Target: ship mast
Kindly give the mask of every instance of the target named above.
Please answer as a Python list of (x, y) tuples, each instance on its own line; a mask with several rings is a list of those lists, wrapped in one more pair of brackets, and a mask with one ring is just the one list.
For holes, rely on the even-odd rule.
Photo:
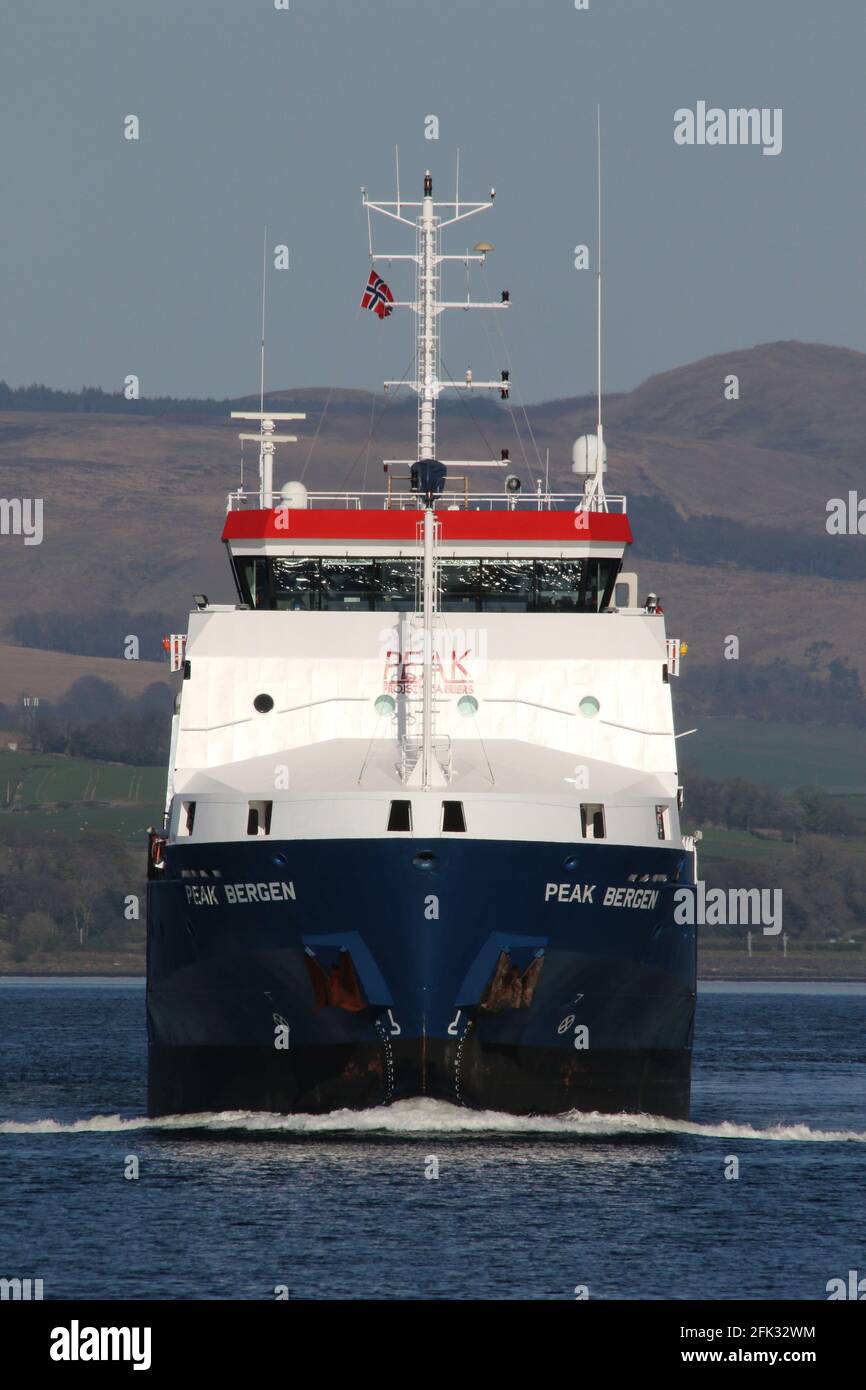
[[(463, 381), (444, 381), (439, 378), (440, 352), (438, 318), (446, 309), (501, 310), (509, 307), (509, 291), (503, 291), (499, 302), (473, 301), (468, 292), (464, 300), (446, 301), (441, 298), (441, 265), (449, 261), (484, 264), (490, 247), (482, 243), (472, 252), (446, 254), (441, 251), (441, 234), (444, 229), (492, 208), (496, 192), (492, 189), (488, 201), (471, 203), (460, 199), (458, 183), (453, 201), (434, 201), (432, 175), (428, 169), (424, 176), (422, 201), (408, 202), (399, 197), (393, 202), (374, 201), (362, 190), (363, 204), (368, 214), (368, 241), (371, 260), (412, 261), (416, 266), (415, 299), (406, 301), (394, 300), (391, 308), (409, 308), (417, 315), (416, 356), (416, 377), (408, 381), (385, 381), (385, 390), (406, 385), (418, 395), (417, 451), (415, 460), (390, 460), (386, 462), (411, 464), (436, 460), (436, 411), (438, 398), (443, 389), (471, 390), (499, 390), (503, 400), (509, 395), (509, 373), (504, 371), (496, 381), (477, 381), (468, 370)], [(411, 253), (374, 253), (370, 212), (376, 212), (415, 230), (415, 251)], [(477, 461), (453, 460), (441, 462), (478, 467), (502, 467), (502, 461)], [(404, 215), (405, 211), (414, 212), (414, 217)]]
[[(398, 161), (396, 202), (373, 202), (362, 189), (363, 204), (367, 210), (370, 259), (375, 262), (370, 213), (375, 212), (415, 229), (415, 253), (380, 254), (380, 260), (416, 262), (415, 300), (392, 302), (392, 307), (411, 309), (417, 316), (415, 380), (384, 382), (385, 390), (407, 384), (418, 396), (417, 444), (415, 460), (386, 460), (418, 467), (414, 476), (425, 506), (421, 529), (422, 557), (422, 629), (423, 643), (420, 747), (411, 778), (427, 791), (436, 779), (433, 672), (433, 630), (437, 609), (435, 576), (436, 496), (443, 489), (447, 463), (468, 467), (505, 467), (503, 461), (438, 461), (436, 455), (436, 413), (438, 397), (445, 387), (461, 390), (499, 390), (502, 400), (509, 397), (509, 373), (503, 370), (498, 381), (475, 381), (468, 369), (463, 381), (442, 381), (439, 376), (439, 316), (445, 309), (503, 309), (509, 307), (510, 294), (503, 290), (500, 302), (474, 302), (468, 293), (463, 301), (446, 301), (441, 298), (441, 265), (448, 261), (484, 264), (490, 245), (480, 242), (472, 253), (446, 254), (441, 251), (442, 230), (492, 207), (495, 189), (487, 202), (461, 202), (459, 192), (459, 162), (454, 201), (434, 202), (432, 174), (425, 171), (422, 202), (406, 202), (400, 198)], [(414, 219), (404, 215), (404, 209), (415, 212)]]
[(429, 171), (425, 174), (422, 212), (418, 224), (417, 283), (418, 342), (417, 349), (418, 377), (418, 459), (434, 459), (436, 438), (437, 330), (435, 307), (438, 296), (439, 235), (432, 195), (432, 178)]
[(584, 496), (583, 503), (585, 510), (607, 510), (607, 501), (604, 490), (605, 450), (602, 417), (602, 200), (601, 125), (600, 105), (597, 109), (597, 233), (596, 256), (597, 304), (597, 416), (595, 436), (584, 436), (575, 443), (574, 470), (584, 476)]

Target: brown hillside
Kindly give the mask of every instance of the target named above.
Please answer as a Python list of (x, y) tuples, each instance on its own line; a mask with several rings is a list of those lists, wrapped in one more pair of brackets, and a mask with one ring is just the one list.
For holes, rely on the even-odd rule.
[[(226, 493), (238, 485), (237, 423), (210, 418), (7, 412), (0, 415), (0, 496), (44, 498), (44, 544), (26, 547), (20, 537), (0, 536), (0, 634), (12, 617), (30, 611), (91, 611), (113, 606), (181, 614), (196, 590), (217, 600), (234, 598), (220, 536)], [(824, 531), (827, 498), (865, 487), (866, 355), (820, 345), (776, 343), (718, 356), (651, 378), (633, 391), (610, 399), (606, 408), (610, 491), (670, 502), (682, 516), (721, 516), (740, 524), (771, 526), (831, 547), (841, 542)], [(720, 637), (736, 631), (757, 661), (782, 656), (797, 662), (808, 645), (822, 637), (866, 672), (866, 583), (728, 568), (641, 560), (639, 531), (632, 562), (647, 585), (663, 593), (672, 628), (691, 639), (694, 662), (718, 660)], [(405, 456), (414, 446), (414, 409), (362, 393), (316, 388), (271, 396), (271, 404), (310, 411), (297, 430), (302, 441), (278, 453), (278, 483), (295, 476), (321, 488), (383, 487), (382, 456)], [(518, 444), (509, 413), (481, 401), (442, 410), (441, 454), (485, 459), (509, 446), (514, 470), (526, 476), (523, 448), (537, 477), (537, 457), (516, 402), (512, 403), (524, 440)], [(589, 401), (563, 400), (532, 406), (528, 412), (540, 458), (550, 449), (552, 481), (567, 482), (574, 436), (593, 427), (594, 409)], [(741, 401), (724, 402), (721, 383), (731, 371), (740, 377)], [(245, 459), (249, 482), (257, 469), (254, 444)], [(132, 681), (129, 662), (108, 663)], [(78, 673), (80, 658), (56, 658)]]
[(62, 696), (75, 681), (83, 677), (96, 677), (117, 686), (126, 696), (137, 696), (155, 682), (171, 680), (168, 665), (155, 662), (89, 657), (0, 644), (0, 704), (13, 705), (24, 695), (31, 694), (53, 701)]

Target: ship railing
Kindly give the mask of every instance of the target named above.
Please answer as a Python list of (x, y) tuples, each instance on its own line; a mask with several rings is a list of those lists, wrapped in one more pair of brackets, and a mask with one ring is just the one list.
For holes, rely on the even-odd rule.
[[(307, 505), (332, 509), (360, 510), (363, 505), (363, 499), (367, 494), (352, 493), (353, 492), (320, 492), (307, 494)], [(256, 510), (260, 508), (260, 494), (258, 490), (243, 490), (239, 489), (227, 494), (227, 512), (243, 510)], [(280, 495), (275, 493), (273, 499), (276, 509), (281, 505)]]
[[(581, 511), (582, 493), (524, 493), (508, 496), (501, 493), (471, 493), (465, 488), (444, 491), (436, 497), (437, 510), (481, 511), (505, 510), (532, 511)], [(423, 504), (417, 493), (390, 492), (309, 491), (304, 502), (308, 508), (342, 510), (421, 510)], [(254, 510), (260, 508), (260, 495), (257, 489), (246, 491), (239, 489), (227, 495), (227, 511)], [(606, 495), (603, 510), (624, 515), (628, 509), (626, 495)], [(274, 493), (274, 504), (278, 509), (281, 504), (279, 494)]]

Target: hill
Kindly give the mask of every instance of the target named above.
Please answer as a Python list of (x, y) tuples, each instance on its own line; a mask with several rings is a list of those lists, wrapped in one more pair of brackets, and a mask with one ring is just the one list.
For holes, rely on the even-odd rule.
[(163, 682), (170, 679), (168, 664), (154, 661), (135, 661), (85, 656), (53, 651), (47, 651), (0, 643), (0, 705), (13, 705), (25, 694), (38, 694), (40, 698), (53, 701), (65, 694), (73, 683), (83, 677), (96, 677), (109, 682), (128, 696), (140, 695), (155, 682)]
[[(826, 660), (847, 659), (866, 683), (866, 644), (858, 639), (866, 606), (866, 550), (861, 537), (828, 536), (825, 527), (827, 501), (861, 485), (866, 437), (866, 355), (818, 344), (774, 343), (717, 356), (652, 377), (633, 391), (609, 398), (606, 409), (610, 491), (626, 493), (636, 539), (629, 565), (638, 570), (641, 588), (662, 593), (671, 630), (689, 638), (687, 669), (718, 664), (726, 635), (739, 636), (742, 661), (804, 663), (814, 643), (827, 642)], [(219, 538), (228, 490), (237, 486), (239, 454), (235, 424), (220, 417), (217, 402), (166, 402), (162, 414), (105, 408), (120, 402), (104, 396), (96, 410), (57, 409), (78, 399), (57, 392), (39, 412), (22, 408), (32, 397), (7, 391), (0, 399), (13, 408), (0, 412), (0, 462), (5, 496), (44, 498), (44, 540), (41, 546), (24, 546), (20, 537), (4, 537), (0, 546), (0, 632), (30, 613), (102, 614), (109, 605), (165, 615), (165, 630), (182, 630), (193, 591), (204, 591), (217, 601), (235, 597)], [(278, 455), (278, 481), (297, 476), (318, 488), (384, 487), (381, 458), (410, 452), (414, 435), (413, 404), (351, 391), (311, 388), (276, 393), (268, 399), (277, 407), (309, 410), (300, 443)], [(552, 483), (567, 484), (573, 437), (592, 428), (594, 405), (584, 398), (520, 407), (474, 399), (441, 408), (440, 450), (443, 456), (496, 457), (501, 447), (511, 448), (512, 467), (531, 487), (548, 448)], [(733, 372), (740, 380), (740, 400), (725, 401), (722, 383)], [(255, 445), (244, 459), (247, 482), (256, 474)]]

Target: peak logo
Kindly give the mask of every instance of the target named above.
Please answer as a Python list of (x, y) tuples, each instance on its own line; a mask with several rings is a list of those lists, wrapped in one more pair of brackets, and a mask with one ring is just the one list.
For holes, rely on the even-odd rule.
[[(419, 689), (423, 683), (424, 651), (423, 645), (415, 650), (400, 651), (391, 649), (385, 654), (384, 689), (391, 694), (405, 694)], [(432, 654), (433, 691), (445, 694), (470, 694), (474, 688), (467, 664), (471, 654), (469, 649), (461, 652), (451, 649), (450, 658), (443, 659), (435, 649)]]
[(78, 1319), (73, 1319), (69, 1327), (55, 1327), (51, 1333), (50, 1358), (56, 1361), (132, 1361), (134, 1370), (149, 1370), (151, 1365), (151, 1329), (147, 1327), (108, 1327), (80, 1326)]

